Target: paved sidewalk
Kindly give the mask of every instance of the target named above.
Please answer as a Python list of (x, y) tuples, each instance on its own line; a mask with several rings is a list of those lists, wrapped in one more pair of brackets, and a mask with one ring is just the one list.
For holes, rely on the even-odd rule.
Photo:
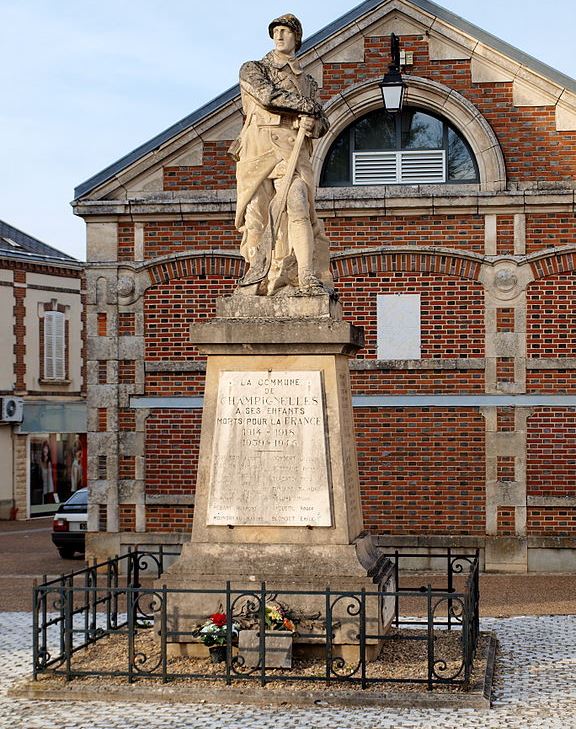
[(21, 613), (0, 613), (0, 729), (143, 729), (295, 729), (466, 729), (471, 728), (494, 729), (576, 729), (576, 616), (547, 616), (482, 619), (482, 629), (496, 631), (501, 644), (494, 707), (490, 712), (460, 711), (399, 711), (375, 709), (341, 709), (329, 708), (303, 709), (200, 705), (174, 705), (122, 703), (34, 702), (7, 698), (6, 691), (12, 680), (30, 674), (31, 614)]

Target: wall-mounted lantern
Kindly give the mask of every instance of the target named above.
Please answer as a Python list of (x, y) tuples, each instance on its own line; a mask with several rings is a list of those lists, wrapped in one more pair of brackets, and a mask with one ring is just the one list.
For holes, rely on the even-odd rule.
[(399, 113), (402, 109), (405, 92), (405, 86), (400, 71), (400, 46), (398, 37), (393, 32), (391, 35), (391, 52), (392, 62), (389, 66), (388, 70), (379, 85), (382, 95), (384, 107), (390, 113)]

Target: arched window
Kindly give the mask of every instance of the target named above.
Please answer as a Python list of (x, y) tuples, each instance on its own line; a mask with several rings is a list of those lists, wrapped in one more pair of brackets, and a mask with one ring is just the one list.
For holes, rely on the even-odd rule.
[(322, 172), (320, 186), (324, 187), (358, 185), (477, 183), (479, 179), (478, 168), (470, 147), (459, 132), (445, 120), (426, 111), (410, 106), (400, 114), (390, 115), (383, 109), (378, 109), (357, 120), (340, 134), (329, 149)]

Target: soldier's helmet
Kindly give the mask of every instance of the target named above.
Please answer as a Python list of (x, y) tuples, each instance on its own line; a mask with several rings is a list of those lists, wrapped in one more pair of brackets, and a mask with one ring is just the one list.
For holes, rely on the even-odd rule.
[(279, 26), (283, 26), (288, 28), (294, 32), (296, 44), (294, 49), (298, 51), (302, 44), (302, 38), (303, 32), (301, 22), (292, 14), (287, 13), (273, 20), (268, 26), (269, 36), (273, 39), (273, 32), (275, 27)]

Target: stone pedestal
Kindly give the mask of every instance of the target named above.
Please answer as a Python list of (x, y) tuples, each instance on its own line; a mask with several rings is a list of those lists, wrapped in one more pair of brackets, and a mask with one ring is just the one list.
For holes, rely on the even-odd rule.
[[(327, 295), (311, 297), (257, 297), (235, 296), (217, 301), (217, 319), (192, 326), (191, 338), (208, 357), (192, 541), (184, 546), (180, 559), (163, 576), (162, 583), (172, 588), (222, 590), (229, 580), (233, 589), (258, 591), (263, 581), (270, 592), (297, 590), (369, 591), (379, 589), (395, 590), (390, 562), (379, 558), (370, 537), (363, 533), (348, 360), (363, 344), (363, 331), (341, 320), (340, 305)], [(226, 602), (222, 592), (210, 595), (172, 594), (168, 611), (169, 629), (187, 632)], [(352, 645), (357, 642), (358, 624), (347, 610), (350, 601), (341, 600), (335, 607), (335, 645)], [(325, 611), (324, 596), (278, 596), (293, 609), (308, 614)], [(382, 633), (389, 618), (375, 597), (367, 600), (367, 632)], [(193, 636), (183, 636), (179, 641), (193, 640)]]

